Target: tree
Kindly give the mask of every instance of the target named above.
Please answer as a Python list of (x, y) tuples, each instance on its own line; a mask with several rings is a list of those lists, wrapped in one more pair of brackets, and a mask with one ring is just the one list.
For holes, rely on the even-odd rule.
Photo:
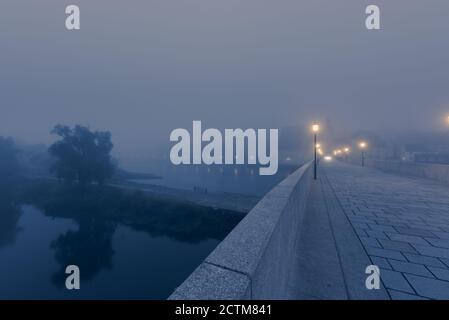
[(102, 132), (98, 131), (92, 132), (89, 128), (77, 125), (73, 129), (67, 126), (57, 125), (51, 132), (60, 137), (60, 140), (51, 145), (48, 152), (57, 159), (51, 168), (51, 172), (64, 181), (69, 184), (77, 183), (83, 187), (94, 182), (102, 184), (113, 175), (115, 168), (110, 154), (113, 148), (110, 132)]
[(16, 180), (19, 175), (19, 171), (20, 167), (17, 157), (17, 152), (13, 139), (9, 138), (0, 137), (0, 187), (7, 187)]

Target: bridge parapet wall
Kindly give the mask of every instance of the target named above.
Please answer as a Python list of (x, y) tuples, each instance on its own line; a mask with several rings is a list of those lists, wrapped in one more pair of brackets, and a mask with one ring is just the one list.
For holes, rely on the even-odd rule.
[(425, 178), (435, 180), (449, 185), (449, 165), (438, 164), (424, 163), (405, 161), (379, 160), (366, 159), (366, 165), (372, 167), (379, 169), (386, 172), (394, 173), (403, 175), (410, 176)]
[(173, 300), (218, 299), (287, 299), (289, 279), (296, 255), (294, 243), (301, 229), (307, 200), (312, 179), (313, 164), (309, 162), (290, 175), (267, 194), (217, 247), (205, 260), (169, 298)]

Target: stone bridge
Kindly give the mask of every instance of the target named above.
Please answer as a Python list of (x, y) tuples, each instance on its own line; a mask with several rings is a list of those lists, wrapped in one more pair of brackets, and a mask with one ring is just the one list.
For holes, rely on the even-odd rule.
[[(313, 180), (311, 163), (306, 164), (287, 178), (264, 197), (229, 235), (172, 295), (169, 299), (449, 299), (449, 186), (439, 182), (416, 177), (406, 177), (384, 172), (377, 169), (336, 162), (320, 165), (318, 180)], [(369, 265), (377, 265), (380, 270), (381, 289), (366, 289), (365, 281), (368, 275), (364, 272)]]

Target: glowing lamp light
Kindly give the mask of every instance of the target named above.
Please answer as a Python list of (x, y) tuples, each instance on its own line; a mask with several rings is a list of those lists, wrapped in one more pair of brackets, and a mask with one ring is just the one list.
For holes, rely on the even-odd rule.
[(315, 133), (319, 132), (320, 128), (319, 124), (313, 124), (312, 127), (312, 131)]

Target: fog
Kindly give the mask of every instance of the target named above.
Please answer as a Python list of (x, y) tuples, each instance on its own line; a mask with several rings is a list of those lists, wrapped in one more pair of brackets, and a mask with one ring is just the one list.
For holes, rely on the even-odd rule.
[[(59, 1), (3, 0), (0, 5), (0, 136), (10, 136), (27, 143), (50, 143), (53, 139), (49, 133), (54, 124), (82, 124), (97, 129), (111, 131), (118, 157), (138, 152), (150, 153), (169, 146), (169, 132), (178, 127), (191, 128), (192, 120), (201, 120), (207, 127), (228, 128), (280, 128), (306, 125), (314, 120), (328, 123), (335, 135), (346, 136), (358, 131), (369, 130), (377, 132), (436, 131), (443, 129), (443, 116), (449, 112), (449, 2), (445, 0), (360, 1), (235, 0), (133, 0)], [(65, 7), (69, 4), (78, 4), (81, 10), (81, 30), (68, 32), (65, 28)], [(365, 27), (365, 6), (376, 3), (381, 9), (381, 31), (368, 31)]]

